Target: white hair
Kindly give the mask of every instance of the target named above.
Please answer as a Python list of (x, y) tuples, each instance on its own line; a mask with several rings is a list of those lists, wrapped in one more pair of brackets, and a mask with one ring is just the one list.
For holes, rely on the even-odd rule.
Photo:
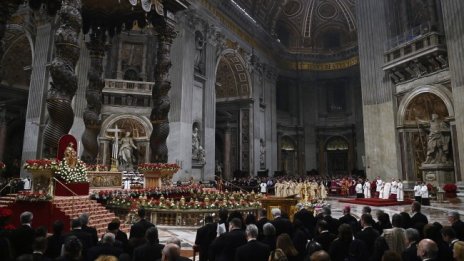
[(272, 215), (275, 219), (275, 217), (280, 217), (281, 215), (281, 210), (278, 208), (273, 208), (271, 211)]

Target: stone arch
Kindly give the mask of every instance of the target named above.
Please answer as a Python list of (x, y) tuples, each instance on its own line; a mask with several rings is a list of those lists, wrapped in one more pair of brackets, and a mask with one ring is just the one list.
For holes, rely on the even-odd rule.
[[(149, 120), (146, 116), (141, 116), (129, 114), (123, 114), (119, 115), (112, 115), (103, 121), (102, 126), (100, 133), (100, 137), (108, 137), (106, 130), (113, 127), (117, 123), (127, 119), (133, 121), (134, 125), (138, 127), (143, 128), (143, 133), (139, 129), (139, 133), (131, 133), (135, 139), (149, 139), (150, 135), (152, 131), (152, 126)], [(118, 128), (124, 129), (125, 127), (124, 125), (120, 126), (118, 124)], [(129, 121), (127, 124), (131, 124)]]
[(454, 110), (452, 96), (451, 92), (445, 87), (441, 85), (423, 85), (425, 86), (420, 86), (414, 89), (407, 94), (405, 96), (401, 101), (398, 108), (397, 117), (398, 127), (402, 127), (407, 125), (408, 108), (414, 100), (422, 95), (427, 94), (431, 94), (439, 98), (444, 104), (446, 108), (448, 116), (454, 118)]
[(343, 136), (336, 135), (338, 136), (332, 136), (327, 139), (325, 143), (325, 150), (328, 151), (333, 151), (337, 150), (341, 151), (345, 151), (349, 150), (349, 143), (347, 139)]
[(25, 68), (32, 68), (34, 53), (33, 44), (29, 33), (22, 25), (16, 24), (9, 24), (3, 39), (4, 45), (4, 50), (3, 55), (0, 59), (0, 63), (3, 64), (1, 73), (3, 77), (2, 78), (3, 84), (14, 87), (17, 87), (21, 89), (28, 89), (30, 84), (31, 70), (25, 70)]
[(235, 50), (227, 49), (221, 54), (216, 67), (216, 98), (218, 102), (244, 99), (248, 99), (252, 97), (252, 89), (250, 77), (246, 64), (241, 55), (238, 54)]

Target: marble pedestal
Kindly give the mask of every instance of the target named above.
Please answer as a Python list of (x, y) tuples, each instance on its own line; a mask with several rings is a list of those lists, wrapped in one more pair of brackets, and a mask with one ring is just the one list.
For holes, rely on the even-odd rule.
[(455, 183), (454, 167), (452, 163), (448, 164), (422, 164), (420, 168), (423, 172), (423, 178), (424, 182), (429, 183), (436, 185), (441, 185), (449, 183)]

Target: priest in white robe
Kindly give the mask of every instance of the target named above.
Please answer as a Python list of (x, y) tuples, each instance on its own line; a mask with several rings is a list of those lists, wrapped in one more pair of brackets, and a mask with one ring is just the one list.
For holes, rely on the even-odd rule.
[(396, 180), (394, 179), (392, 179), (391, 185), (390, 198), (395, 199), (396, 201), (397, 197), (397, 184), (398, 184)]
[(421, 183), (419, 182), (418, 181), (414, 187), (414, 193), (415, 201), (420, 202), (422, 202), (421, 191)]
[(371, 188), (369, 179), (366, 179), (363, 185), (363, 190), (365, 199), (366, 198), (371, 198)]
[(421, 192), (422, 201), (422, 205), (426, 206), (430, 206), (430, 202), (428, 188), (426, 184), (424, 183), (423, 183), (420, 190)]
[(404, 201), (404, 193), (403, 184), (401, 179), (399, 179), (397, 185), (397, 201), (401, 202)]
[(385, 199), (389, 199), (391, 191), (391, 184), (390, 182), (386, 182), (383, 189), (383, 197), (381, 198)]
[(356, 197), (357, 198), (364, 198), (363, 187), (363, 186), (360, 180), (359, 180), (356, 185), (355, 187)]
[(383, 181), (379, 178), (381, 177), (377, 177), (376, 184), (376, 191), (378, 194), (377, 198), (378, 196), (378, 198), (382, 198), (382, 194), (383, 190), (382, 191), (383, 185)]

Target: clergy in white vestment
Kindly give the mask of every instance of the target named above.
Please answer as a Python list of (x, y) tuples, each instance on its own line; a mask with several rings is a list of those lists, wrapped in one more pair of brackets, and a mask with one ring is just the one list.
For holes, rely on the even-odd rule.
[(398, 184), (396, 180), (394, 179), (392, 179), (391, 186), (390, 196), (392, 199), (396, 199), (397, 197), (397, 184)]
[(267, 192), (267, 183), (264, 181), (262, 181), (260, 185), (260, 192), (264, 194), (268, 193)]
[(355, 187), (356, 197), (357, 198), (364, 198), (363, 189), (363, 184), (362, 186), (361, 181), (358, 181)]
[(363, 186), (364, 197), (367, 198), (371, 198), (371, 188), (370, 183), (368, 179), (366, 179)]
[(376, 184), (376, 192), (379, 193), (378, 197), (381, 198), (382, 198), (382, 192), (380, 192), (384, 190), (382, 190), (383, 186), (383, 181), (379, 178), (381, 177), (377, 177)]
[(421, 192), (421, 186), (420, 182), (417, 182), (413, 189), (414, 191), (414, 193), (415, 201), (420, 202), (422, 201)]
[(391, 191), (391, 184), (390, 182), (386, 182), (384, 186), (383, 193), (383, 197), (381, 198), (385, 199), (389, 199), (389, 198)]
[(427, 185), (424, 183), (423, 183), (420, 190), (421, 192), (422, 201), (422, 205), (426, 206), (430, 206), (429, 194)]
[(327, 191), (325, 186), (323, 186), (325, 185), (321, 183), (320, 185), (320, 189), (321, 199), (324, 200), (327, 198)]
[(404, 195), (403, 184), (401, 180), (402, 179), (399, 179), (397, 185), (397, 201), (404, 201)]

